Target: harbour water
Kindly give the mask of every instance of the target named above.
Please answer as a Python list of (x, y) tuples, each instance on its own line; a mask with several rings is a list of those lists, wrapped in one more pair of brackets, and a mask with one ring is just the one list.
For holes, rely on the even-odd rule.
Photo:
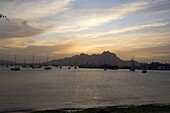
[(141, 73), (141, 71), (137, 70), (135, 72), (131, 72), (128, 70), (109, 70), (105, 71), (101, 69), (72, 69), (68, 70), (67, 67), (60, 69), (56, 67), (51, 70), (37, 69), (25, 68), (20, 71), (16, 72), (10, 71), (10, 67), (0, 67), (0, 112), (7, 111), (24, 110), (28, 110), (32, 111), (37, 110), (58, 109), (63, 108), (82, 108), (101, 107), (105, 106), (126, 105), (152, 104), (170, 104), (170, 71), (149, 71), (145, 74)]

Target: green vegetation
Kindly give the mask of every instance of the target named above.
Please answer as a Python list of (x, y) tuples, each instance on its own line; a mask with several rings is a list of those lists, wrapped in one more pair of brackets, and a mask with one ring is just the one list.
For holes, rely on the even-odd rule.
[[(139, 106), (116, 106), (104, 108), (92, 108), (86, 109), (79, 111), (75, 111), (74, 113), (170, 113), (170, 105), (143, 105)], [(62, 111), (58, 110), (49, 110), (45, 111), (36, 111), (32, 113), (72, 113), (74, 112), (69, 111), (65, 110), (67, 111), (62, 110), (64, 111), (60, 110)]]

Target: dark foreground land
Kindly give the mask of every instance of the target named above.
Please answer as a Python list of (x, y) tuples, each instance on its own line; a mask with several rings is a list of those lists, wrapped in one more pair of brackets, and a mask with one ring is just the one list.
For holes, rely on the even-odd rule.
[(67, 109), (55, 110), (39, 111), (35, 111), (31, 113), (170, 113), (170, 105), (141, 105), (139, 106), (117, 106), (102, 108), (97, 108), (81, 109)]

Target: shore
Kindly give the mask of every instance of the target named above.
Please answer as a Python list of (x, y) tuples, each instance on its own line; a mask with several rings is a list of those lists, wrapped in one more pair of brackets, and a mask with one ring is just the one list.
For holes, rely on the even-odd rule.
[(80, 109), (65, 109), (53, 110), (39, 111), (35, 111), (31, 113), (170, 113), (170, 105), (166, 105), (154, 104), (148, 104), (150, 105), (145, 105), (135, 106), (133, 105), (129, 106), (123, 105), (125, 106), (114, 106), (102, 108), (96, 108)]

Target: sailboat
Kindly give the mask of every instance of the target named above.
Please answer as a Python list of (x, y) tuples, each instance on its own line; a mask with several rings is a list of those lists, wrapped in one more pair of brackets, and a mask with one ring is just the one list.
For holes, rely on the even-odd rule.
[(147, 72), (146, 68), (143, 68), (141, 72), (143, 73), (147, 73)]
[(77, 61), (75, 59), (75, 64), (74, 69), (77, 69)]
[(145, 59), (143, 64), (141, 64), (141, 72), (143, 73), (147, 73), (147, 69), (148, 59), (146, 63), (145, 64)]
[(135, 71), (135, 63), (134, 58), (135, 57), (131, 58), (131, 66), (129, 70), (131, 71)]
[(48, 64), (48, 54), (47, 56), (47, 66), (44, 67), (45, 70), (51, 70), (52, 68), (53, 67), (49, 67)]
[(59, 68), (61, 69), (62, 68), (61, 59), (60, 60), (60, 64)]
[(105, 57), (105, 61), (103, 65), (104, 67), (105, 72), (107, 69), (107, 62)]
[(69, 65), (68, 69), (71, 69), (70, 62), (70, 57), (69, 59)]
[(146, 65), (143, 65), (141, 69), (142, 74), (143, 73), (147, 73), (147, 69)]
[(104, 68), (105, 72), (107, 69), (108, 68)]
[(48, 66), (47, 66), (43, 69), (47, 70), (51, 70), (52, 68)]
[(15, 66), (11, 68), (11, 71), (20, 71), (20, 67), (18, 66), (16, 66), (16, 54), (15, 57)]
[(32, 58), (32, 64), (29, 66), (33, 69), (35, 69), (34, 66), (34, 55)]
[(24, 62), (22, 66), (22, 68), (26, 68), (27, 67), (25, 61), (25, 56), (24, 58)]
[(71, 69), (70, 65), (68, 68), (69, 69)]

